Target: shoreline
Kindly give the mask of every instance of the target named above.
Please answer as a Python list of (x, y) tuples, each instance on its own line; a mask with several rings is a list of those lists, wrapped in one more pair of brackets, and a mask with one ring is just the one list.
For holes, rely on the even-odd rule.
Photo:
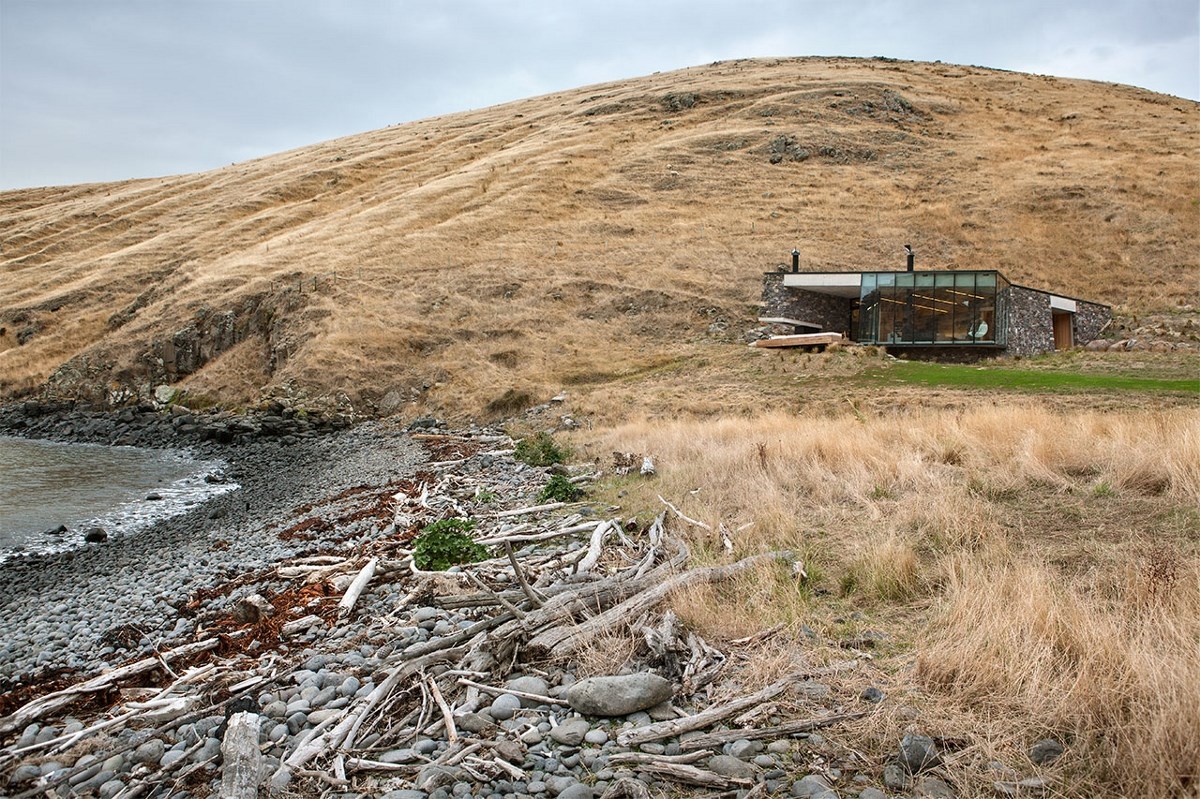
[[(0, 612), (0, 693), (53, 676), (91, 674), (187, 638), (192, 628), (180, 611), (196, 593), (298, 554), (343, 548), (382, 532), (374, 529), (339, 530), (311, 539), (282, 540), (280, 535), (292, 513), (358, 485), (382, 486), (411, 474), (426, 456), (400, 429), (375, 422), (323, 428), (308, 424), (278, 426), (264, 417), (237, 417), (227, 414), (163, 414), (140, 412), (147, 419), (140, 425), (124, 411), (106, 413), (74, 410), (28, 413), (11, 408), (0, 409), (0, 433), (51, 440), (184, 449), (197, 459), (225, 461), (225, 477), (239, 488), (207, 499), (180, 513), (154, 522), (130, 534), (53, 553), (15, 553), (0, 562), (0, 583), (6, 589)], [(223, 442), (215, 432), (238, 430)]]
[[(103, 541), (134, 535), (148, 527), (178, 515), (240, 486), (227, 478), (228, 464), (220, 458), (196, 458), (186, 449), (51, 441), (0, 434), (0, 454), (14, 446), (19, 454), (24, 443), (29, 445), (24, 455), (17, 454), (18, 463), (30, 457), (30, 466), (40, 468), (38, 451), (43, 447), (54, 464), (62, 464), (65, 452), (79, 451), (82, 469), (100, 468), (101, 472), (112, 467), (108, 462), (93, 462), (88, 450), (130, 451), (145, 459), (130, 466), (141, 474), (135, 479), (117, 465), (117, 479), (124, 487), (101, 502), (75, 503), (71, 497), (74, 489), (55, 485), (48, 496), (34, 496), (36, 508), (26, 507), (31, 497), (8, 497), (3, 508), (16, 514), (0, 532), (0, 562), (30, 554), (54, 556), (84, 547), (98, 536)], [(99, 490), (93, 478), (85, 481), (84, 495)], [(41, 515), (35, 525), (33, 516)]]

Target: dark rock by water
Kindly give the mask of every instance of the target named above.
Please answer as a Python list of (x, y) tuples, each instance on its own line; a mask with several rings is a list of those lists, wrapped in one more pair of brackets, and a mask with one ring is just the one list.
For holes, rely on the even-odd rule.
[(100, 527), (93, 527), (88, 529), (84, 533), (84, 540), (89, 543), (102, 543), (108, 540), (108, 534), (106, 530)]

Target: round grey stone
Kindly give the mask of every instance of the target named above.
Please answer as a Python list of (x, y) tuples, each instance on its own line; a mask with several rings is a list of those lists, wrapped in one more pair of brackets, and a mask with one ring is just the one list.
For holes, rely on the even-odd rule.
[(199, 763), (211, 759), (215, 758), (220, 754), (221, 740), (216, 738), (208, 738), (200, 749), (191, 755), (191, 761)]
[(112, 779), (99, 786), (97, 793), (99, 799), (111, 799), (123, 790), (125, 784), (119, 779)]
[(883, 780), (886, 787), (893, 790), (897, 791), (906, 789), (909, 784), (909, 778), (901, 767), (895, 763), (890, 763), (884, 766), (883, 776)]
[[(536, 676), (522, 676), (507, 682), (507, 687), (512, 690), (543, 696), (548, 694), (549, 688), (545, 680)], [(541, 703), (535, 700), (521, 698), (522, 707), (535, 707)]]
[(935, 742), (930, 737), (909, 733), (901, 739), (898, 763), (910, 773), (915, 774), (927, 769), (935, 767), (941, 763), (940, 753)]
[(748, 759), (762, 750), (763, 746), (761, 742), (744, 739), (740, 739), (733, 742), (729, 745), (728, 754), (739, 759)]
[(944, 781), (936, 777), (926, 775), (919, 778), (915, 787), (915, 792), (916, 796), (926, 799), (955, 799), (956, 794), (952, 788)]
[(161, 739), (153, 738), (138, 746), (131, 755), (131, 759), (134, 763), (146, 765), (153, 763), (159, 762), (162, 758), (166, 750), (165, 745)]
[(837, 799), (837, 795), (824, 777), (817, 775), (807, 775), (791, 785), (791, 796), (801, 799)]
[(874, 686), (870, 686), (862, 691), (860, 694), (860, 698), (867, 702), (876, 704), (883, 701), (885, 697), (884, 693), (878, 688)]
[(164, 768), (173, 764), (183, 758), (185, 753), (184, 750), (177, 750), (173, 749), (168, 751), (160, 758), (159, 765)]
[(593, 787), (579, 782), (575, 782), (562, 790), (557, 794), (558, 799), (594, 799), (595, 795), (595, 791)]
[(550, 731), (550, 737), (558, 743), (567, 746), (577, 746), (583, 743), (583, 739), (592, 728), (587, 719), (569, 719), (564, 721)]
[(18, 785), (35, 779), (41, 775), (41, 770), (38, 765), (30, 764), (22, 764), (15, 769), (9, 779), (10, 785)]
[(455, 719), (457, 727), (463, 730), (480, 735), (488, 735), (490, 730), (494, 730), (494, 722), (486, 716), (476, 713), (465, 713)]
[(342, 715), (338, 709), (321, 709), (319, 710), (314, 710), (307, 714), (307, 725), (312, 726), (316, 726), (329, 719)]
[(429, 621), (438, 618), (439, 612), (436, 608), (425, 606), (416, 609), (412, 615), (412, 621), (417, 624)]
[(711, 771), (726, 777), (748, 779), (755, 777), (755, 768), (749, 764), (735, 757), (722, 754), (711, 757), (708, 761), (708, 766)]
[(597, 728), (589, 730), (584, 737), (584, 741), (589, 744), (600, 746), (608, 742), (609, 738), (608, 734), (605, 730)]
[(415, 762), (420, 759), (420, 755), (414, 749), (408, 748), (389, 750), (378, 757), (379, 761), (384, 763), (395, 764), (405, 764)]
[(280, 720), (286, 717), (287, 713), (287, 706), (283, 701), (275, 700), (263, 707), (263, 715), (276, 720)]
[[(102, 764), (98, 762), (94, 762), (83, 770), (70, 777), (68, 781), (73, 786), (79, 786), (94, 777), (102, 771)], [(78, 762), (75, 767), (78, 768), (80, 764)], [(80, 758), (81, 761), (85, 758)], [(92, 758), (93, 762), (96, 759)], [(85, 755), (84, 757), (91, 757)]]
[(511, 694), (501, 694), (495, 698), (489, 707), (489, 712), (492, 717), (499, 721), (510, 719), (514, 716), (516, 712), (521, 706), (521, 700), (517, 697)]
[(1030, 760), (1038, 765), (1048, 765), (1058, 759), (1064, 753), (1064, 748), (1062, 744), (1055, 739), (1046, 738), (1035, 742), (1030, 749), (1029, 754)]

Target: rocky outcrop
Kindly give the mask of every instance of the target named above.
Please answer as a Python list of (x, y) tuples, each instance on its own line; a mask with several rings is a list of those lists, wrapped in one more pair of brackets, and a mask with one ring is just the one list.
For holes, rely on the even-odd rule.
[(106, 341), (74, 357), (55, 370), (46, 383), (45, 393), (49, 398), (79, 400), (104, 407), (129, 403), (152, 398), (156, 387), (172, 383), (197, 372), (229, 350), (248, 339), (256, 338), (261, 341), (268, 374), (272, 374), (286, 362), (288, 353), (295, 350), (297, 343), (289, 339), (281, 320), (294, 315), (305, 302), (297, 292), (285, 291), (274, 294), (253, 294), (245, 297), (232, 307), (219, 310), (206, 306), (198, 307), (190, 318), (172, 332), (150, 338), (139, 348), (142, 354), (131, 362), (122, 354), (132, 349), (127, 342)]

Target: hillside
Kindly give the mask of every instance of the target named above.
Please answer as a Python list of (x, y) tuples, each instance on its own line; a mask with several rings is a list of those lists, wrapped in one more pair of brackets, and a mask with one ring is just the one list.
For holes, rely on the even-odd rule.
[(840, 59), (728, 61), (381, 129), (195, 175), (0, 193), (0, 398), (29, 395), (47, 381), (61, 394), (123, 397), (174, 381), (199, 401), (252, 404), (266, 385), (342, 395), (363, 412), (435, 412), (457, 418), (517, 410), (568, 386), (596, 385), (661, 367), (722, 342), (737, 342), (754, 321), (761, 276), (799, 245), (805, 269), (900, 267), (902, 243), (912, 242), (922, 267), (998, 267), (1013, 280), (1105, 302), (1126, 313), (1169, 312), (1194, 302), (1200, 263), (1200, 190), (1194, 162), (1200, 138), (1200, 105), (1130, 87), (939, 64)]

